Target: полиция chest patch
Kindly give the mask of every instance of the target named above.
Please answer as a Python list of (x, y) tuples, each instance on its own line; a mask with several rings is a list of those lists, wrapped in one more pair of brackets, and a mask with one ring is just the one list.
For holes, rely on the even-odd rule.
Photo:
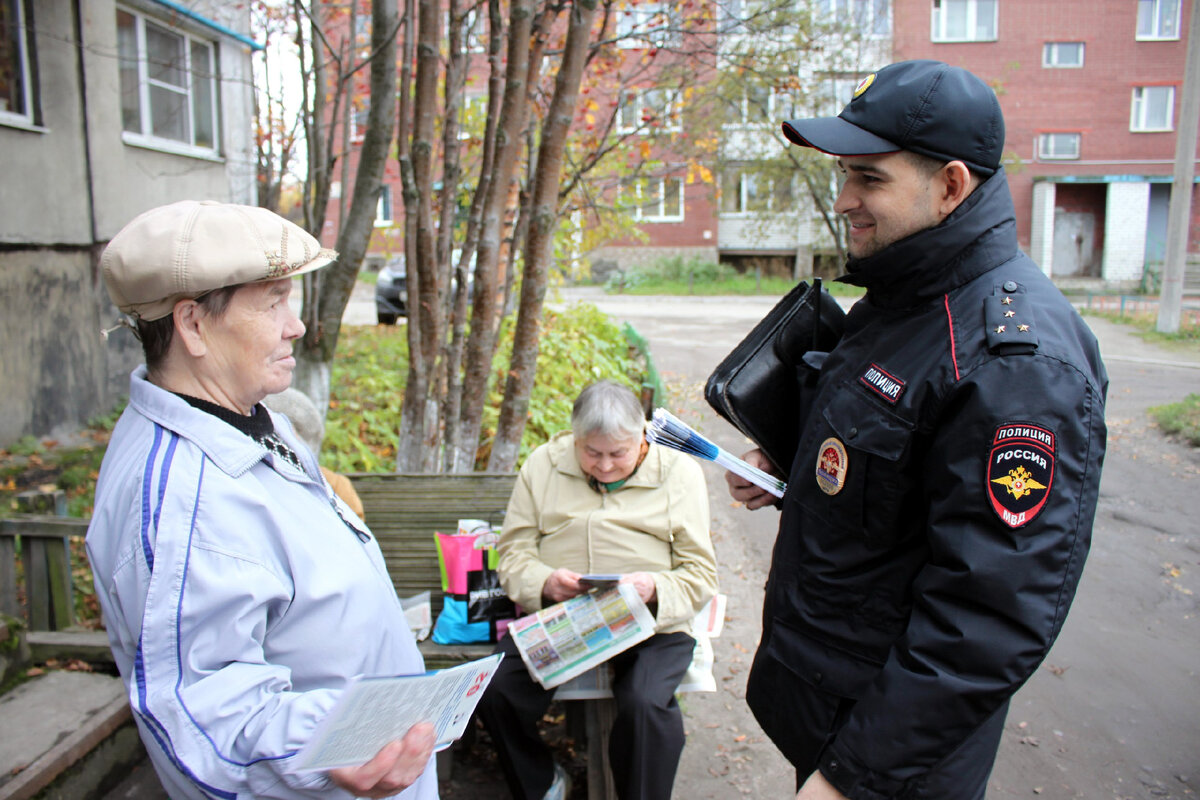
[(1044, 427), (1027, 423), (1006, 423), (997, 427), (988, 459), (987, 479), (987, 492), (992, 509), (1005, 524), (1012, 528), (1019, 528), (1031, 522), (1043, 509), (1050, 493), (1054, 475), (1056, 436)]

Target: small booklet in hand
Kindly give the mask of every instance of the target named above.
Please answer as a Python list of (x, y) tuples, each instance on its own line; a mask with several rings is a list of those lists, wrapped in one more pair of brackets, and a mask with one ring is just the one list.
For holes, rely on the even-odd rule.
[(312, 737), (296, 757), (294, 772), (309, 772), (363, 764), (372, 759), (385, 744), (401, 738), (414, 724), (430, 721), (435, 727), (436, 749), (443, 750), (462, 735), (474, 709), (502, 659), (502, 653), (493, 655), (448, 669), (427, 672), (421, 675), (357, 678), (349, 684), (332, 710), (318, 725)]

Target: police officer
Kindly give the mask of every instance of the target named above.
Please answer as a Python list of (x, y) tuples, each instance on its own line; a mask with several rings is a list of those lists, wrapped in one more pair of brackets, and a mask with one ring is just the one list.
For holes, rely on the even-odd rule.
[[(1005, 127), (996, 94), (975, 75), (940, 61), (897, 62), (864, 79), (839, 117), (787, 121), (782, 127), (789, 141), (836, 156), (845, 181), (834, 208), (849, 222), (848, 274), (839, 279), (868, 290), (847, 315), (844, 337), (824, 362), (790, 473), (764, 604), (764, 630), (748, 685), (747, 701), (764, 729), (797, 770), (798, 798), (932, 798), (960, 800), (983, 797), (1011, 697), (1043, 660), (1062, 627), (1089, 547), (1106, 435), (1104, 408), (1107, 380), (1095, 339), (1068, 302), (1017, 245), (1014, 210), (1001, 159)], [(753, 510), (774, 499), (729, 473), (730, 493)], [(770, 463), (756, 450), (746, 459), (766, 468)]]

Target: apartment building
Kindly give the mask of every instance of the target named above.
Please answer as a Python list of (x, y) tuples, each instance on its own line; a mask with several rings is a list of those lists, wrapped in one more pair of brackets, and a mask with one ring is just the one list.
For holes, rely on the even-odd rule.
[(73, 428), (111, 407), (128, 390), (128, 374), (141, 359), (140, 346), (127, 331), (101, 336), (118, 318), (99, 273), (99, 256), (106, 242), (138, 212), (180, 199), (208, 199), (253, 204), (255, 191), (254, 108), (251, 55), (259, 47), (249, 36), (249, 14), (243, 5), (196, 0), (186, 4), (157, 0), (0, 0), (0, 163), (4, 185), (0, 197), (0, 405), (0, 447), (26, 435), (41, 436)]
[[(1165, 257), (1166, 225), (1187, 48), (1187, 24), (1193, 0), (924, 0), (917, 2), (896, 1), (894, 11), (894, 54), (896, 59), (935, 58), (973, 71), (996, 89), (1006, 120), (1006, 168), (1015, 203), (1020, 246), (1061, 286), (1075, 279), (1117, 287), (1137, 287), (1145, 270), (1158, 271)], [(1188, 253), (1197, 253), (1197, 227), (1193, 223)], [(1193, 220), (1199, 209), (1193, 198)]]

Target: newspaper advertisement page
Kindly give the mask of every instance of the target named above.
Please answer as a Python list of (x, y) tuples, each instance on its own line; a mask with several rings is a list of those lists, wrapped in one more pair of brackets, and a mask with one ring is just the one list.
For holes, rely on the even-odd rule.
[(631, 583), (622, 583), (605, 590), (595, 590), (543, 609), (509, 624), (509, 631), (532, 677), (547, 689), (555, 687), (653, 635), (655, 628), (655, 620)]
[(495, 654), (456, 667), (409, 676), (357, 678), (349, 684), (330, 713), (319, 723), (312, 737), (296, 757), (294, 772), (307, 772), (359, 765), (369, 761), (387, 743), (401, 738), (415, 723), (428, 721), (435, 726), (436, 750), (442, 750), (461, 737), (476, 705), (495, 672), (503, 656)]

